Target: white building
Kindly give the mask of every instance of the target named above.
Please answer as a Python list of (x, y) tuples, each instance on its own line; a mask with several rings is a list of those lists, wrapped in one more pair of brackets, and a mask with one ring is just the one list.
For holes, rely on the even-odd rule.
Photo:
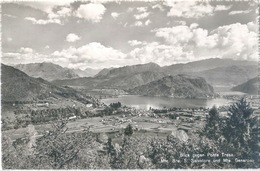
[(94, 105), (92, 104), (86, 104), (86, 107), (92, 107)]

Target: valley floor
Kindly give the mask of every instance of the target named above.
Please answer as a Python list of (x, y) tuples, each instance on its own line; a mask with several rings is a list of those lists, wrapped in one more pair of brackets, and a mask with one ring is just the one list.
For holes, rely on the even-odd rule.
[[(106, 133), (114, 137), (114, 138), (118, 137), (122, 134), (122, 130), (129, 124), (133, 126), (136, 131), (137, 136), (138, 132), (145, 133), (155, 136), (166, 136), (172, 132), (172, 130), (181, 129), (186, 126), (187, 128), (187, 132), (191, 133), (190, 129), (192, 128), (192, 131), (198, 130), (202, 128), (205, 122), (201, 120), (200, 121), (196, 121), (189, 123), (184, 122), (180, 120), (175, 120), (163, 117), (164, 118), (156, 118), (148, 116), (127, 116), (120, 114), (116, 114), (118, 115), (100, 117), (96, 117), (83, 119), (79, 119), (75, 121), (69, 121), (67, 125), (68, 129), (67, 133), (68, 132), (75, 132), (82, 131), (88, 128), (95, 133)], [(3, 135), (8, 135), (13, 140), (24, 137), (27, 130), (27, 128), (17, 128), (19, 129), (14, 129), (2, 131)], [(41, 136), (47, 131), (51, 129), (51, 124), (43, 124), (39, 125), (34, 125), (37, 132), (37, 137)]]
[[(85, 112), (80, 110), (81, 114), (76, 116), (76, 108), (56, 109), (46, 109), (38, 110), (38, 113), (31, 112), (31, 114), (23, 117), (32, 119), (35, 114), (39, 114), (46, 117), (54, 117), (55, 111), (63, 113), (62, 117), (69, 120), (65, 125), (63, 133), (63, 128), (59, 129), (59, 126), (54, 124), (57, 120), (53, 120), (37, 123), (38, 125), (29, 125), (15, 129), (2, 130), (2, 134), (5, 142), (1, 144), (5, 147), (3, 152), (5, 168), (36, 168), (40, 169), (61, 167), (65, 169), (91, 169), (95, 168), (108, 169), (119, 169), (168, 168), (244, 168), (251, 168), (258, 167), (253, 164), (258, 160), (254, 158), (256, 146), (250, 146), (251, 150), (247, 155), (241, 155), (241, 153), (233, 150), (233, 146), (229, 144), (221, 145), (226, 141), (220, 142), (221, 136), (218, 140), (206, 136), (207, 128), (211, 128), (208, 124), (209, 120), (207, 119), (212, 111), (204, 107), (198, 108), (172, 108), (152, 109), (146, 110), (123, 106), (119, 103), (112, 103), (108, 106), (90, 107), (84, 107), (89, 111), (98, 115), (90, 115), (86, 118), (82, 118)], [(77, 158), (72, 160), (69, 164), (58, 166), (52, 163), (52, 152), (56, 151), (57, 155), (70, 156), (74, 157), (74, 150), (78, 150)], [(215, 109), (218, 111), (220, 124), (228, 120), (227, 116), (228, 106), (221, 106)], [(133, 130), (132, 135), (127, 135), (126, 131), (130, 124)], [(123, 165), (134, 160), (133, 166)], [(210, 134), (219, 136), (217, 131), (213, 130)], [(50, 163), (46, 163), (42, 162), (46, 156)], [(19, 165), (12, 163), (13, 160), (19, 160)], [(66, 115), (74, 111), (75, 112), (73, 117)], [(260, 110), (256, 109), (253, 114), (259, 114)], [(207, 155), (220, 155), (218, 158)], [(35, 149), (30, 143), (36, 143)], [(171, 156), (165, 159), (160, 156)], [(233, 158), (225, 157), (232, 154)], [(21, 114), (15, 113), (16, 118)], [(111, 113), (102, 113), (107, 110)], [(44, 112), (48, 113), (51, 115), (44, 115)], [(66, 151), (61, 153), (58, 149)], [(250, 161), (245, 159), (245, 157), (250, 158)], [(84, 165), (89, 162), (92, 165)], [(190, 155), (193, 157), (182, 157)], [(20, 159), (15, 158), (20, 155)], [(169, 164), (164, 166), (164, 162)], [(10, 157), (9, 153), (13, 150)], [(59, 161), (62, 157), (58, 156)], [(47, 150), (48, 154), (44, 155)], [(228, 146), (227, 150), (224, 146)], [(142, 157), (144, 161), (140, 161)], [(244, 163), (240, 161), (247, 161)]]

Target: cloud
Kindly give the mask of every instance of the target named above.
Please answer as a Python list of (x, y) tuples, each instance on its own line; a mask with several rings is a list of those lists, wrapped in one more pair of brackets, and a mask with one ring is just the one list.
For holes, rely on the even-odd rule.
[(17, 17), (9, 14), (3, 14), (4, 17), (14, 18), (18, 18)]
[(118, 50), (111, 47), (105, 46), (97, 42), (93, 42), (80, 47), (69, 47), (69, 48), (54, 52), (50, 55), (45, 55), (37, 53), (34, 49), (27, 47), (22, 47), (15, 52), (4, 53), (2, 58), (3, 62), (15, 64), (19, 63), (42, 62), (44, 61), (51, 62), (67, 67), (82, 68), (87, 67), (112, 67), (151, 62), (155, 62), (161, 65), (167, 65), (175, 63), (182, 63), (205, 59), (210, 57), (231, 58), (237, 60), (253, 60), (257, 61), (258, 57), (258, 48), (257, 25), (252, 22), (246, 24), (236, 23), (219, 27), (209, 32), (208, 30), (199, 27), (198, 23), (194, 23), (189, 26), (179, 26), (158, 28), (152, 31), (155, 35), (161, 39), (160, 42), (149, 42), (137, 40), (129, 40), (128, 43), (133, 49), (126, 54)]
[(112, 12), (111, 15), (115, 20), (119, 15), (120, 14), (116, 12)]
[(180, 20), (176, 20), (173, 22), (179, 25), (186, 25), (186, 21)]
[[(58, 11), (56, 12), (59, 18), (60, 17), (66, 17), (71, 15), (71, 8), (67, 7), (63, 7)], [(48, 17), (53, 18), (51, 16)], [(53, 13), (48, 14), (50, 15)]]
[(231, 5), (229, 6), (221, 5), (217, 5), (214, 10), (217, 11), (222, 11), (229, 10), (232, 6)]
[(243, 10), (239, 11), (233, 11), (229, 12), (229, 15), (233, 15), (242, 14), (247, 14), (251, 12), (251, 10), (247, 10), (241, 11)]
[(135, 46), (142, 45), (146, 45), (147, 43), (146, 42), (142, 42), (137, 40), (129, 40), (128, 43), (130, 46)]
[(49, 11), (47, 17), (47, 19), (38, 19), (31, 17), (27, 17), (24, 19), (30, 21), (34, 24), (44, 25), (49, 24), (58, 24), (63, 25), (66, 20), (66, 18), (72, 15), (72, 9), (69, 7), (59, 7), (59, 10), (55, 11), (56, 12), (52, 11)]
[(127, 21), (126, 23), (124, 23), (123, 27), (127, 27), (128, 25)]
[(136, 21), (134, 24), (134, 26), (140, 27), (144, 25), (143, 24), (141, 21)]
[(237, 23), (219, 27), (209, 33), (207, 30), (200, 28), (199, 29), (197, 24), (191, 24), (190, 27), (186, 26), (180, 26), (161, 28), (154, 30), (155, 36), (163, 38), (166, 44), (171, 45), (173, 49), (182, 47), (183, 52), (196, 55), (194, 57), (190, 56), (187, 60), (196, 59), (201, 59), (205, 57), (211, 56), (213, 54), (218, 54), (219, 57), (226, 58), (232, 58), (242, 60), (257, 60), (257, 54), (256, 56), (257, 48), (257, 38), (256, 25), (252, 22), (247, 24), (243, 24)]
[(147, 19), (149, 20), (146, 20), (144, 24), (147, 26), (150, 24), (151, 24), (151, 20)]
[(164, 7), (163, 9), (162, 5), (158, 4), (155, 5), (154, 6), (153, 4), (152, 9), (156, 9), (157, 8), (161, 10), (159, 11), (164, 11)]
[(34, 52), (33, 49), (27, 47), (25, 48), (26, 47), (21, 47), (19, 51), (22, 53), (33, 53)]
[(42, 19), (36, 19), (32, 17), (27, 17), (24, 19), (30, 21), (34, 24), (44, 25), (53, 23), (54, 24), (62, 24), (60, 19), (55, 18), (51, 19), (44, 20)]
[(257, 60), (257, 56), (256, 54), (258, 47), (258, 39), (257, 32), (253, 31), (252, 28), (253, 27), (252, 23), (244, 24), (236, 23), (230, 25), (222, 26), (212, 31), (212, 33), (216, 34), (217, 36), (217, 44), (215, 48), (217, 48), (222, 56), (228, 58), (232, 57), (237, 59), (246, 60)]
[(223, 11), (228, 10), (233, 6), (217, 5), (215, 7), (211, 5), (207, 1), (191, 0), (180, 1), (176, 0), (166, 0), (165, 5), (170, 7), (170, 10), (167, 14), (167, 16), (177, 17), (192, 18), (198, 18), (206, 16), (211, 16), (216, 11)]
[(258, 33), (257, 32), (257, 25), (255, 23), (251, 22), (250, 22), (248, 23), (247, 24), (248, 30), (254, 32)]
[(142, 12), (144, 13), (134, 15), (135, 19), (139, 20), (142, 19), (147, 18), (148, 17), (150, 13), (146, 12)]
[(66, 6), (71, 5), (69, 4), (73, 1), (69, 0), (64, 0), (60, 1), (23, 1), (23, 2), (21, 1), (16, 3), (23, 4), (21, 5), (32, 7), (32, 8), (40, 10), (46, 13), (52, 13), (54, 8), (55, 8), (59, 6)]
[(198, 27), (198, 24), (194, 23), (189, 26), (180, 26), (161, 28), (151, 31), (154, 32), (156, 37), (164, 38), (161, 43), (157, 42), (145, 43), (136, 40), (128, 41), (129, 44), (135, 48), (129, 52), (128, 57), (135, 61), (139, 63), (155, 62), (161, 65), (167, 65), (175, 63), (184, 63), (199, 60), (215, 57), (224, 58), (231, 58), (235, 60), (257, 60), (258, 58), (257, 52), (258, 47), (257, 40), (257, 32), (255, 32), (255, 28), (254, 23), (251, 22), (247, 24), (243, 24), (237, 23), (219, 27), (209, 33), (208, 30), (204, 29)]
[[(30, 21), (34, 24), (46, 25), (47, 24), (53, 23), (62, 25), (66, 20), (67, 22), (66, 18), (72, 16), (84, 19), (90, 21), (94, 23), (98, 23), (102, 19), (104, 12), (105, 14), (106, 8), (101, 4), (94, 3), (91, 3), (87, 4), (83, 4), (79, 6), (79, 8), (74, 11), (72, 10), (70, 6), (59, 6), (58, 10), (52, 10), (58, 6), (52, 5), (47, 6), (43, 9), (42, 10), (46, 12), (48, 15), (47, 14), (47, 19), (38, 19), (30, 17), (26, 17), (25, 20), (29, 20)], [(65, 5), (65, 4), (69, 5), (66, 3), (61, 3)], [(116, 15), (114, 14), (113, 14), (114, 16)]]
[[(131, 26), (141, 27), (150, 25), (152, 23), (151, 20), (147, 19), (149, 20), (144, 21), (146, 22), (138, 21), (134, 21), (136, 22), (132, 25)], [(127, 26), (126, 24), (124, 27)]]
[(60, 25), (64, 24), (65, 18), (72, 15), (72, 11), (71, 8), (67, 7), (60, 7), (56, 12), (52, 11), (49, 11), (47, 17), (47, 19), (38, 19), (31, 17), (27, 17), (24, 19), (30, 21), (34, 24), (44, 25), (53, 23), (54, 24), (60, 24)]
[(13, 39), (14, 38), (8, 37), (7, 40), (9, 42), (11, 42)]
[(94, 23), (98, 23), (102, 19), (104, 12), (105, 14), (106, 8), (101, 4), (90, 3), (88, 4), (79, 5), (81, 6), (77, 9), (76, 14), (77, 17), (85, 19)]
[(182, 62), (186, 62), (190, 56), (194, 56), (190, 53), (192, 52), (185, 52), (185, 50), (180, 46), (176, 46), (173, 48), (172, 46), (168, 45), (160, 44), (157, 42), (153, 42), (149, 43), (144, 46), (137, 48), (133, 49), (129, 54), (130, 57), (134, 59), (131, 60), (138, 61), (138, 63), (142, 63), (155, 62), (159, 64), (160, 65), (166, 65), (174, 63)]
[(192, 31), (191, 30), (188, 26), (177, 26), (173, 27), (170, 28), (168, 27), (164, 28), (161, 28), (153, 30), (154, 33), (155, 31), (155, 36), (159, 37), (164, 38), (167, 43), (174, 44), (183, 44), (189, 42), (193, 35)]
[(138, 7), (136, 8), (139, 13), (146, 12), (148, 8), (146, 7)]
[(50, 56), (48, 55), (38, 54), (40, 53), (34, 52), (36, 51), (32, 49), (27, 47), (22, 47), (16, 52), (11, 52), (3, 53), (3, 54), (2, 58), (1, 58), (4, 63), (9, 64), (14, 64), (27, 63), (44, 62), (51, 62), (52, 60)]
[(212, 48), (216, 46), (217, 44), (217, 35), (213, 34), (214, 35), (209, 35), (207, 30), (201, 28), (197, 28), (192, 31), (193, 32), (193, 36), (191, 40), (192, 41), (196, 44), (196, 47), (201, 48), (211, 49)]
[(7, 64), (31, 63), (39, 62), (51, 62), (60, 65), (64, 67), (77, 68), (87, 68), (85, 67), (100, 68), (122, 66), (126, 64), (132, 64), (131, 59), (127, 59), (125, 54), (118, 50), (114, 49), (111, 47), (107, 47), (97, 42), (93, 42), (77, 48), (73, 47), (66, 48), (60, 51), (56, 51), (51, 54), (46, 55), (38, 53), (34, 50), (30, 48), (24, 47), (20, 48), (17, 52), (13, 52), (3, 53), (2, 61)]
[(68, 42), (75, 42), (81, 39), (79, 36), (73, 33), (71, 33), (67, 35), (66, 40)]
[(165, 5), (170, 7), (170, 11), (167, 14), (167, 16), (181, 17), (188, 18), (199, 18), (201, 17), (213, 15), (214, 7), (212, 6), (207, 2), (202, 2), (194, 0), (178, 1), (166, 0)]
[[(132, 25), (130, 26), (135, 26), (139, 27), (148, 26), (151, 22), (151, 20), (141, 21), (140, 20), (146, 19), (150, 14), (150, 12), (147, 12), (148, 8), (146, 7), (139, 7), (135, 8), (137, 12), (137, 14), (134, 14), (134, 18), (138, 21), (134, 21), (136, 22)], [(132, 12), (134, 9), (131, 10), (131, 11)]]
[(190, 29), (193, 29), (198, 27), (199, 25), (197, 23), (193, 23), (190, 25)]
[(127, 11), (128, 12), (133, 12), (134, 10), (134, 8), (130, 7), (129, 7)]
[(97, 42), (94, 42), (87, 44), (78, 48), (72, 47), (67, 48), (69, 49), (64, 49), (60, 51), (56, 51), (52, 53), (53, 58), (56, 58), (67, 62), (68, 65), (70, 63), (75, 64), (82, 63), (86, 63), (94, 65), (101, 65), (106, 63), (110, 63), (110, 64), (119, 62), (123, 62), (126, 56), (126, 55), (118, 50), (114, 49), (111, 47), (107, 47)]
[(49, 55), (46, 55), (38, 53), (34, 51), (32, 52), (23, 53), (19, 52), (11, 52), (3, 53), (3, 57), (1, 58), (4, 63), (9, 64), (15, 65), (16, 64), (22, 64), (33, 63), (50, 62), (66, 67), (68, 64), (65, 63), (68, 62), (68, 61), (61, 58), (54, 58)]

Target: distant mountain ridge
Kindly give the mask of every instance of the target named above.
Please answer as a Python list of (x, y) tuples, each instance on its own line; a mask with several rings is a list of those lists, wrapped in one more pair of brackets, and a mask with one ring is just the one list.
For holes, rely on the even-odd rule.
[(160, 79), (141, 86), (139, 86), (129, 90), (129, 93), (133, 94), (149, 96), (164, 96), (170, 97), (191, 98), (204, 98), (213, 97), (214, 95), (214, 90), (212, 86), (208, 84), (204, 78), (185, 75), (181, 75), (171, 76), (167, 76)]
[(172, 74), (186, 73), (199, 72), (208, 70), (220, 67), (226, 67), (234, 65), (242, 66), (249, 65), (257, 65), (257, 63), (252, 61), (242, 61), (230, 59), (210, 58), (212, 59), (208, 59), (197, 61), (191, 62), (183, 64), (175, 64), (167, 66), (162, 67), (163, 72), (173, 75)]
[(126, 74), (118, 74), (118, 76), (115, 76), (111, 78), (105, 80), (99, 84), (97, 86), (101, 88), (109, 88), (111, 87), (121, 89), (127, 89), (146, 84), (152, 81), (157, 80), (165, 76), (165, 74), (160, 72), (149, 71), (146, 71), (142, 72), (137, 72)]
[(182, 64), (175, 64), (173, 65), (160, 67), (160, 66), (154, 63), (141, 64), (116, 68), (107, 68), (100, 71), (97, 75), (92, 78), (87, 78), (61, 79), (53, 81), (54, 83), (59, 85), (76, 86), (82, 86), (88, 88), (117, 88), (125, 90), (140, 86), (159, 79), (165, 76), (170, 75), (186, 74), (205, 78), (206, 81), (213, 86), (226, 86), (231, 88), (235, 85), (241, 84), (242, 83), (249, 79), (256, 77), (258, 73), (257, 70), (257, 63), (252, 61), (238, 61), (230, 59), (225, 59), (214, 58)]
[(160, 66), (154, 63), (150, 63), (146, 64), (142, 64), (117, 68), (112, 68), (101, 70), (99, 74), (92, 78), (78, 78), (74, 79), (56, 80), (52, 82), (55, 84), (61, 85), (76, 86), (83, 86), (88, 89), (95, 88), (110, 88), (127, 89), (142, 85), (161, 78), (165, 76), (165, 74), (160, 72)]
[(207, 82), (208, 82), (214, 86), (222, 85), (227, 86), (232, 86), (236, 85), (256, 76), (258, 74), (257, 69), (257, 63), (252, 61), (239, 61), (231, 59), (225, 59), (213, 58), (211, 59), (207, 59), (199, 61), (191, 62), (184, 64), (172, 64), (174, 65), (160, 67), (158, 64), (152, 63), (143, 64), (128, 66), (101, 71), (100, 73), (96, 75), (96, 78), (103, 78), (110, 79), (116, 77), (120, 77), (132, 75), (136, 73), (147, 72), (145, 71), (160, 73), (164, 75), (170, 75), (185, 74), (192, 75), (205, 78)]
[(1, 64), (1, 82), (2, 84), (1, 89), (2, 101), (30, 101), (45, 100), (49, 98), (54, 99), (65, 99), (69, 98), (69, 99), (86, 103), (93, 101), (91, 98), (85, 96), (71, 88), (61, 87), (52, 84), (47, 81), (46, 81), (41, 78), (34, 78), (29, 76), (23, 72), (17, 69), (7, 65)]
[(58, 80), (54, 80), (52, 83), (59, 85), (76, 86), (84, 87), (85, 89), (104, 88), (111, 88), (124, 89), (124, 90), (148, 83), (155, 80), (159, 79), (165, 76), (165, 74), (164, 73), (160, 73), (148, 71), (145, 72), (137, 73), (127, 75), (123, 75), (115, 77), (108, 78), (104, 76), (92, 77), (77, 78), (73, 79)]
[(116, 68), (106, 69), (104, 72), (103, 70), (101, 75), (100, 73), (95, 77), (110, 77), (108, 78), (120, 76), (130, 75), (143, 72), (152, 71), (160, 71), (160, 69), (161, 67), (157, 64), (150, 62), (151, 63), (142, 64), (127, 66)]
[(233, 86), (243, 83), (250, 79), (257, 76), (258, 74), (258, 66), (256, 65), (232, 65), (230, 66), (219, 67), (212, 69), (208, 70), (199, 72), (196, 72), (190, 73), (191, 75), (198, 76), (205, 78), (211, 85), (222, 85), (234, 87)]
[(249, 80), (242, 84), (236, 86), (231, 89), (231, 90), (236, 91), (238, 91), (254, 95), (257, 95), (258, 93), (258, 77), (256, 77), (254, 78)]
[(21, 64), (15, 65), (14, 67), (25, 73), (30, 76), (36, 78), (42, 78), (48, 81), (50, 81), (58, 79), (66, 79), (77, 78), (79, 77), (74, 71), (67, 68), (64, 68), (58, 65), (52, 63), (42, 62), (44, 63), (39, 63)]
[(70, 69), (80, 77), (92, 77), (99, 73), (99, 72), (102, 70), (98, 69), (87, 68), (83, 70), (79, 69)]
[(111, 67), (113, 68), (105, 68), (98, 72), (95, 76), (96, 77), (101, 77), (107, 75), (111, 69), (112, 70), (116, 68)]

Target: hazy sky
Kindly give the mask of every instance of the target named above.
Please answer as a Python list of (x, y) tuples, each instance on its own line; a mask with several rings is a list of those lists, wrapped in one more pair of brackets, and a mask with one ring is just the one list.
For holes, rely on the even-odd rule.
[(83, 69), (89, 67), (94, 68), (115, 67), (143, 63), (154, 62), (160, 65), (168, 65), (176, 63), (182, 63), (215, 57), (224, 58), (230, 58), (242, 60), (257, 60), (257, 4), (251, 2), (231, 2), (193, 1), (195, 0), (178, 1), (130, 2), (110, 2), (100, 3), (96, 1), (87, 2), (89, 1), (76, 2), (63, 0), (54, 2), (26, 2), (6, 3), (2, 4), (2, 49), (3, 53), (2, 62), (9, 64), (44, 62), (52, 62), (60, 65), (66, 67)]

